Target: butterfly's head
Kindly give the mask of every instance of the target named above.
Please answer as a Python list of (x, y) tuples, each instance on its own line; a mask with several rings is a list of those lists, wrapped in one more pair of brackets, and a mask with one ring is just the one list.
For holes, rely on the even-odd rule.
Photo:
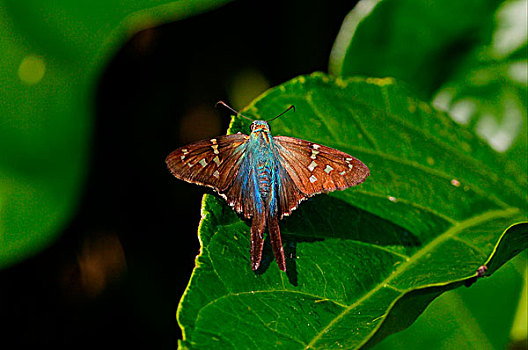
[(262, 120), (254, 120), (250, 127), (252, 139), (253, 138), (255, 139), (259, 139), (263, 140), (268, 143), (270, 142), (270, 130), (269, 125), (266, 121)]
[(253, 133), (257, 133), (262, 132), (268, 133), (270, 132), (270, 128), (268, 123), (266, 121), (262, 120), (256, 120), (251, 124), (250, 128)]

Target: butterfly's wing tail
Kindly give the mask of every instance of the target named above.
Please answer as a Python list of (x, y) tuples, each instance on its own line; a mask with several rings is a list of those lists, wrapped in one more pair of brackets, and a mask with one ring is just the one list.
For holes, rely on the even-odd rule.
[(262, 254), (264, 240), (263, 238), (264, 232), (266, 225), (266, 217), (264, 214), (254, 215), (251, 228), (251, 249), (250, 253), (251, 257), (251, 265), (253, 270), (256, 271), (260, 265)]
[(277, 216), (271, 216), (268, 220), (268, 229), (275, 258), (280, 270), (286, 271), (286, 265), (283, 246), (282, 244), (280, 230)]
[(266, 223), (266, 213), (254, 215), (251, 228), (251, 264), (254, 271), (260, 267), (264, 241), (263, 237), (266, 226), (267, 225), (273, 251), (276, 260), (280, 270), (286, 271), (286, 265), (283, 246), (282, 243), (279, 225), (277, 216), (269, 216)]

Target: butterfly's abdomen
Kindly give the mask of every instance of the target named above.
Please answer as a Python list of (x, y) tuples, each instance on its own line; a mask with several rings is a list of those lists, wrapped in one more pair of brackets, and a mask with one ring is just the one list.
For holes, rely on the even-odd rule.
[(268, 162), (265, 162), (257, 164), (257, 175), (259, 192), (261, 193), (262, 198), (266, 200), (269, 196), (271, 190), (272, 170), (271, 164)]
[(273, 152), (273, 145), (270, 137), (267, 132), (252, 132), (248, 145), (247, 155), (251, 169), (251, 175), (253, 187), (251, 188), (255, 213), (268, 215), (275, 212), (277, 203), (275, 194), (278, 181), (275, 168), (277, 168), (275, 156)]

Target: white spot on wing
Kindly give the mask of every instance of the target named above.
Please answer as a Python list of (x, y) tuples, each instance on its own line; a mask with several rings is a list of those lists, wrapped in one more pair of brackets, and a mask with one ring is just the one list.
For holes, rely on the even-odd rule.
[(188, 154), (188, 150), (186, 149), (182, 149), (182, 151), (184, 154), (184, 155)]
[(220, 164), (220, 160), (218, 156), (216, 156), (213, 160), (216, 164), (218, 167)]
[(326, 165), (326, 168), (323, 170), (328, 174), (333, 170), (335, 169), (333, 168), (329, 165)]
[(317, 168), (317, 162), (316, 164), (313, 160), (308, 167), (308, 168), (312, 173), (315, 168), (316, 166)]
[(180, 157), (182, 161), (185, 159), (185, 155), (183, 155)]
[(315, 183), (313, 182), (317, 181), (317, 179), (313, 174), (309, 179), (311, 183)]
[(219, 154), (218, 147), (219, 146), (215, 144), (211, 146), (214, 152), (214, 154)]
[(217, 139), (214, 138), (210, 140), (213, 144), (216, 144), (217, 140)]
[(213, 174), (214, 177), (219, 178), (220, 174), (218, 171), (215, 171)]
[(320, 148), (320, 145), (316, 144), (314, 144), (313, 143), (312, 148), (316, 150)]
[(203, 165), (201, 166), (203, 167), (207, 166), (208, 163), (204, 160), (206, 159), (204, 158), (200, 160), (199, 164)]
[(343, 175), (346, 173), (346, 172), (347, 171), (343, 171), (338, 174)]
[(317, 154), (321, 153), (320, 152), (316, 150), (312, 150), (312, 153), (310, 158), (312, 159), (316, 159)]

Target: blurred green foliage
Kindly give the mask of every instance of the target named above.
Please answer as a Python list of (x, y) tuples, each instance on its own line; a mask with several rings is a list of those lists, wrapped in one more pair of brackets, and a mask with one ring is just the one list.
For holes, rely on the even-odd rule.
[(86, 173), (94, 107), (95, 86), (107, 61), (123, 44), (126, 39), (139, 30), (166, 22), (181, 19), (221, 5), (227, 0), (170, 1), (166, 0), (150, 1), (47, 1), (37, 0), (19, 1), (1, 0), (0, 8), (0, 100), (0, 268), (8, 266), (46, 247), (59, 233), (76, 208)]

